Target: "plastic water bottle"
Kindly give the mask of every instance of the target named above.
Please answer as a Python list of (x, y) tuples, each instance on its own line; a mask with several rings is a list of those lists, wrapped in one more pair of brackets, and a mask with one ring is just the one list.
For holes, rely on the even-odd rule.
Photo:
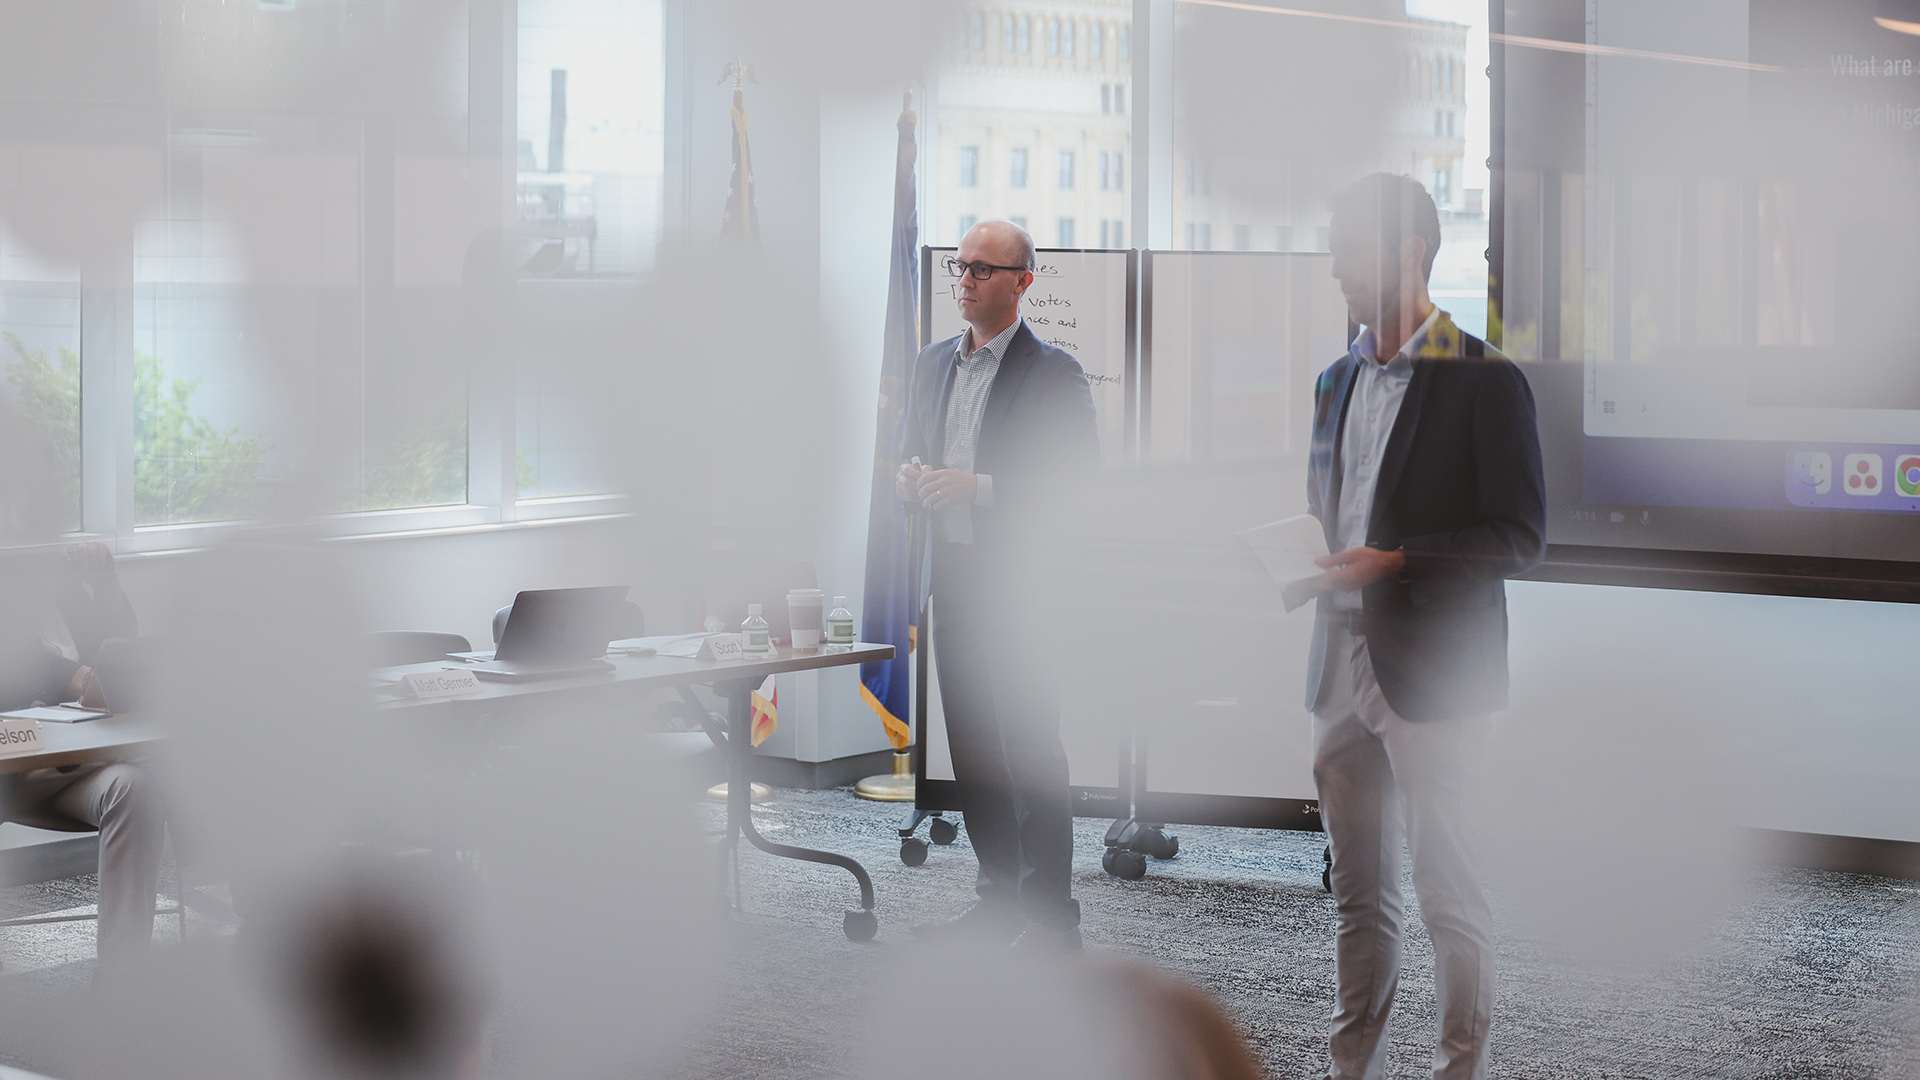
[(763, 655), (773, 652), (769, 625), (762, 615), (762, 605), (757, 603), (748, 604), (748, 615), (742, 626), (742, 649), (746, 654)]
[(827, 617), (827, 639), (829, 644), (839, 646), (849, 646), (855, 642), (854, 618), (847, 606), (847, 598), (843, 596), (835, 596), (833, 602), (833, 606)]

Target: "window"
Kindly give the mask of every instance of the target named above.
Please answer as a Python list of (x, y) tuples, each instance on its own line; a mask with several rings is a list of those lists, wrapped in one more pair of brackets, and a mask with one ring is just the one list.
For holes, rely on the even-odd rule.
[(969, 39), (968, 43), (973, 51), (985, 51), (985, 20), (984, 13), (979, 11), (972, 11), (969, 17)]
[[(66, 532), (82, 528), (81, 493), (81, 291), (77, 269), (65, 272), (45, 265), (9, 243), (4, 233), (0, 233), (0, 373), (0, 397), (16, 410), (8, 423), (23, 422), (29, 427), (25, 437), (51, 458), (59, 474), (48, 479), (59, 487), (49, 491), (49, 510), (57, 506), (60, 519), (43, 524)], [(9, 439), (8, 451), (25, 449)]]
[(1075, 53), (1075, 40), (1077, 33), (1075, 20), (1068, 19), (1063, 23), (1061, 46), (1064, 57), (1072, 58)]
[(1110, 84), (1101, 84), (1101, 111), (1103, 115), (1108, 115), (1113, 112), (1112, 103), (1112, 88)]
[(1098, 157), (1098, 188), (1102, 191), (1109, 191), (1110, 175), (1110, 162), (1108, 152), (1100, 151)]
[(1017, 46), (1016, 51), (1022, 54), (1031, 54), (1031, 18), (1027, 16), (1020, 16), (1018, 23)]
[(969, 214), (960, 216), (958, 224), (958, 236), (963, 237), (977, 222), (977, 216)]
[(1065, 248), (1075, 248), (1075, 220), (1070, 217), (1064, 217), (1058, 220), (1058, 246)]
[[(1054, 244), (1059, 220), (1073, 218), (1078, 246), (1090, 246), (1100, 233), (1100, 223), (1121, 208), (1112, 194), (1128, 186), (1123, 176), (1131, 126), (1113, 118), (1124, 110), (1126, 72), (1088, 76), (1080, 87), (1061, 83), (1061, 71), (1053, 64), (1010, 62), (979, 71), (966, 53), (949, 53), (948, 66), (935, 80), (937, 120), (923, 128), (936, 142), (923, 146), (933, 190), (926, 193), (926, 242), (943, 245), (956, 243), (955, 226), (961, 212), (976, 212), (981, 218), (1018, 212), (1032, 216), (1040, 243)], [(1025, 18), (1044, 39), (1056, 22), (1060, 52), (1084, 60), (1097, 23), (1084, 15), (1087, 5), (1056, 6)], [(1023, 48), (1018, 9), (1006, 12), (1001, 29), (1016, 50)], [(1104, 187), (1095, 181), (1096, 164), (1105, 168)], [(1124, 15), (1115, 15), (1109, 35), (1124, 25)], [(1069, 22), (1073, 33), (1090, 36), (1069, 46)], [(1099, 102), (1106, 103), (1107, 116), (1094, 111)], [(1103, 50), (1115, 44), (1108, 35)], [(971, 172), (962, 160), (971, 156)]]
[(1440, 111), (1436, 111), (1433, 115), (1434, 116), (1433, 131), (1434, 136), (1439, 137), (1445, 135), (1444, 126), (1444, 113)]
[(1027, 218), (1024, 216), (1012, 216), (1009, 220), (1014, 224), (1023, 229), (1027, 229)]
[(1275, 228), (1274, 250), (1282, 252), (1289, 252), (1293, 249), (1292, 227), (1288, 225), (1282, 225)]
[(1189, 222), (1186, 226), (1186, 247), (1191, 250), (1212, 250), (1210, 223), (1201, 223)]
[(1316, 245), (1315, 250), (1321, 252), (1330, 252), (1330, 228), (1326, 226), (1319, 226), (1316, 230)]
[(1090, 58), (1098, 62), (1104, 58), (1104, 48), (1106, 28), (1103, 24), (1093, 24), (1089, 29)]
[(1100, 245), (1104, 248), (1120, 248), (1124, 246), (1123, 222), (1118, 219), (1102, 219), (1100, 226)]
[(1130, 53), (1131, 39), (1130, 26), (1122, 26), (1120, 33), (1120, 52), (1119, 59), (1123, 62), (1130, 61)]
[(1050, 19), (1048, 25), (1047, 52), (1049, 56), (1059, 56), (1061, 52), (1061, 25), (1059, 19)]
[[(583, 314), (585, 279), (638, 276), (654, 266), (663, 220), (665, 100), (665, 35), (661, 0), (614, 4), (593, 0), (518, 0), (518, 137), (520, 150), (521, 236), (538, 239), (524, 260), (519, 299), (524, 339), (515, 345), (512, 430), (514, 441), (513, 475), (497, 480), (507, 492), (476, 500), (565, 496), (607, 491), (608, 483), (594, 445), (607, 412), (593, 363), (565, 344)], [(419, 499), (427, 483), (458, 486), (453, 501), (466, 500), (465, 455), (432, 457), (402, 441), (388, 456), (422, 455), (412, 485)], [(456, 380), (450, 383), (458, 396), (413, 422), (413, 428), (441, 431), (440, 448), (456, 433), (464, 449), (464, 387)], [(396, 354), (433, 355), (436, 343), (423, 328), (413, 340), (395, 343)], [(436, 387), (400, 391), (401, 398)]]
[(1238, 251), (1247, 251), (1252, 249), (1252, 229), (1250, 225), (1241, 224), (1234, 227), (1234, 249)]
[(1014, 16), (1007, 15), (1002, 17), (1002, 28), (1003, 36), (1002, 51), (1008, 53), (1016, 52), (1016, 20)]
[(1436, 204), (1443, 209), (1449, 206), (1453, 201), (1453, 174), (1451, 169), (1443, 167), (1435, 170), (1433, 177), (1431, 194)]

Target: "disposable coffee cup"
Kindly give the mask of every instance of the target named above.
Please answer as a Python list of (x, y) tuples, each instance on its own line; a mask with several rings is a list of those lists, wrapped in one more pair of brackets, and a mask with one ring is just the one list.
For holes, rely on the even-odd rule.
[(824, 629), (824, 592), (818, 589), (793, 589), (788, 593), (789, 621), (792, 646), (796, 649), (812, 650), (820, 647)]

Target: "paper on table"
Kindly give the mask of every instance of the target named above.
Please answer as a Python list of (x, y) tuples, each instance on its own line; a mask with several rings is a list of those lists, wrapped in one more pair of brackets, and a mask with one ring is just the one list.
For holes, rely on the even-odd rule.
[(39, 706), (0, 713), (0, 718), (18, 720), (31, 719), (44, 722), (75, 723), (97, 719), (110, 715), (106, 710), (99, 710), (62, 704), (54, 706)]
[(1282, 587), (1282, 600), (1285, 610), (1291, 612), (1320, 593), (1319, 579), (1324, 572), (1313, 560), (1329, 554), (1324, 530), (1319, 520), (1310, 515), (1299, 515), (1241, 531), (1239, 535), (1250, 544), (1274, 581)]
[(703, 633), (657, 636), (617, 640), (609, 644), (610, 652), (619, 649), (651, 649), (659, 655), (665, 657), (695, 658), (699, 652), (701, 643), (710, 635)]

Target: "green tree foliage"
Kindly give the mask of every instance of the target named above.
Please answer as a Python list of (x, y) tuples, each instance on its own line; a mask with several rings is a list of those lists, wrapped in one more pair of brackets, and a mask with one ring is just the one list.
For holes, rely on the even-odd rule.
[(192, 400), (200, 380), (168, 375), (160, 358), (135, 351), (135, 517), (138, 524), (239, 519), (257, 511), (259, 462), (267, 446), (262, 436), (241, 437), (237, 425), (223, 431), (193, 411)]
[(80, 523), (80, 368), (78, 354), (64, 347), (58, 349), (57, 359), (50, 359), (48, 347), (31, 352), (17, 335), (7, 331), (4, 336), (12, 356), (7, 365), (7, 380), (14, 389), (16, 402), (24, 417), (41, 427), (52, 444), (70, 516), (66, 528), (77, 529)]
[(463, 503), (467, 496), (467, 428), (464, 392), (445, 396), (427, 414), (411, 416), (409, 422), (397, 425), (400, 433), (383, 444), (368, 448), (359, 509), (373, 510)]

